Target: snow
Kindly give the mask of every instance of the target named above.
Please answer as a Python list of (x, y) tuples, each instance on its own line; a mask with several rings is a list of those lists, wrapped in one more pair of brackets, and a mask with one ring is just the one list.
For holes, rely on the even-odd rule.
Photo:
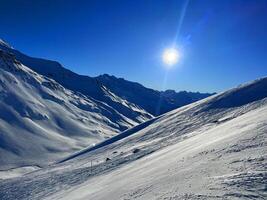
[[(267, 96), (266, 89), (267, 77), (216, 95), (172, 111), (126, 131), (104, 142), (88, 148), (62, 160), (42, 169), (14, 178), (7, 179), (0, 182), (0, 195), (4, 199), (120, 199), (261, 199), (266, 199), (267, 155), (266, 149), (267, 145)], [(239, 103), (235, 100), (240, 97), (240, 93), (243, 99)], [(232, 106), (229, 99), (235, 99)]]
[[(109, 89), (101, 84), (97, 79), (87, 76), (80, 75), (73, 72), (65, 68), (59, 63), (55, 61), (47, 60), (38, 58), (34, 58), (26, 55), (16, 50), (0, 44), (0, 49), (1, 49), (14, 55), (19, 62), (31, 69), (37, 73), (44, 76), (52, 79), (64, 87), (64, 88), (90, 97), (97, 101), (99, 101), (103, 103), (107, 106), (113, 109), (125, 118), (130, 120), (129, 123), (135, 123), (132, 125), (135, 125), (145, 121), (153, 117), (154, 116), (150, 114), (142, 108), (135, 104), (124, 99), (117, 95), (112, 93)], [(133, 126), (125, 125), (123, 130)]]
[[(152, 116), (143, 110), (135, 108), (135, 111), (128, 107), (132, 113), (136, 112), (136, 118), (127, 118), (127, 117), (105, 103), (82, 94), (65, 88), (54, 80), (36, 73), (26, 66), (17, 61), (15, 55), (9, 53), (5, 51), (0, 50), (0, 151), (0, 169), (18, 168), (27, 165), (37, 165), (44, 166), (85, 147), (104, 140), (115, 135), (124, 130), (134, 126), (151, 118)], [(113, 97), (118, 99), (120, 97)]]
[(8, 43), (1, 39), (0, 40), (0, 45), (10, 49), (12, 49), (12, 48)]
[(6, 170), (0, 170), (0, 180), (3, 179), (8, 179), (16, 177), (18, 177), (36, 170), (40, 169), (40, 167), (36, 166), (24, 166), (17, 168), (13, 168)]
[[(178, 92), (168, 90), (166, 91), (159, 91), (147, 88), (138, 83), (129, 81), (105, 74), (97, 77), (90, 77), (77, 74), (65, 68), (59, 62), (43, 59), (30, 57), (12, 48), (6, 43), (0, 43), (0, 48), (15, 55), (16, 59), (26, 66), (39, 74), (53, 79), (67, 89), (82, 93), (102, 102), (104, 102), (121, 114), (137, 123), (143, 122), (145, 119), (150, 118), (154, 115), (158, 115), (157, 111), (159, 110), (161, 114), (174, 109), (212, 95), (208, 93), (188, 92), (184, 91)], [(159, 106), (159, 102), (161, 102), (160, 108)]]
[(107, 87), (114, 93), (122, 98), (139, 106), (143, 108), (150, 113), (155, 116), (165, 113), (174, 109), (188, 104), (207, 97), (211, 95), (210, 93), (188, 92), (184, 91), (176, 92), (173, 90), (159, 91), (147, 88), (142, 85), (138, 83), (125, 80), (122, 78), (116, 78), (115, 76), (111, 76), (106, 74), (95, 77), (95, 79)]
[(37, 165), (44, 167), (71, 154), (84, 148), (103, 141), (119, 133), (155, 117), (151, 114), (155, 111), (160, 98), (167, 100), (161, 102), (165, 108), (164, 112), (199, 99), (211, 95), (206, 94), (169, 91), (161, 92), (146, 88), (140, 84), (128, 81), (107, 75), (93, 78), (88, 76), (79, 75), (65, 68), (59, 62), (43, 59), (30, 57), (16, 50), (3, 40), (0, 39), (0, 115), (0, 169), (20, 168), (24, 166)]
[[(138, 160), (112, 172), (107, 174), (102, 174), (86, 182), (80, 186), (57, 195), (56, 198), (69, 199), (108, 199), (170, 199), (174, 198), (181, 199), (185, 198), (194, 199), (220, 198), (227, 197), (232, 198), (237, 197), (244, 198), (245, 196), (251, 198), (253, 197), (262, 198), (266, 195), (266, 172), (264, 168), (267, 163), (256, 162), (266, 159), (266, 145), (262, 141), (266, 132), (267, 106), (248, 113), (224, 124), (220, 125), (198, 134), (177, 144), (165, 148), (142, 159)], [(223, 190), (222, 187), (230, 186)], [(250, 182), (246, 181), (250, 176)], [(256, 164), (260, 166), (252, 166)]]

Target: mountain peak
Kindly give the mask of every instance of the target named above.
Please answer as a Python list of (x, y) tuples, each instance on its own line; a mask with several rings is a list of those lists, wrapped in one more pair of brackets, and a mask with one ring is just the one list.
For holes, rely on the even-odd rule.
[(12, 46), (7, 43), (7, 42), (0, 38), (0, 45), (5, 47), (8, 48), (12, 48)]
[(107, 80), (125, 80), (122, 78), (116, 77), (116, 76), (108, 74), (104, 73), (106, 74), (102, 74), (96, 77), (97, 78), (103, 78)]

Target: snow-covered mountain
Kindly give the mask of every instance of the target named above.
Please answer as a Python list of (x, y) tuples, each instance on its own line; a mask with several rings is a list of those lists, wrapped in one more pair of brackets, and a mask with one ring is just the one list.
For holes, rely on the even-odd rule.
[(54, 80), (60, 84), (67, 89), (77, 92), (79, 92), (83, 94), (105, 103), (113, 108), (121, 114), (137, 123), (141, 122), (145, 119), (151, 118), (151, 114), (145, 114), (144, 110), (140, 108), (136, 105), (121, 98), (115, 94), (111, 92), (108, 88), (104, 86), (95, 79), (88, 76), (79, 75), (65, 68), (58, 62), (39, 58), (34, 58), (26, 55), (16, 50), (6, 43), (2, 42), (2, 46), (0, 42), (0, 48), (15, 55), (16, 59), (29, 68), (38, 73)]
[(106, 96), (116, 103), (121, 104), (125, 107), (125, 112), (130, 112), (130, 114), (126, 115), (104, 102), (95, 99), (91, 97), (78, 92), (67, 89), (52, 79), (37, 73), (19, 62), (14, 55), (0, 49), (0, 154), (0, 168), (14, 167), (26, 165), (47, 163), (75, 151), (92, 144), (99, 142), (135, 125), (150, 119), (152, 115), (125, 100), (121, 99), (102, 86), (100, 89)]
[[(172, 111), (152, 119), (92, 147), (87, 148), (63, 159), (51, 166), (17, 177), (4, 180), (0, 183), (0, 196), (4, 199), (104, 199), (217, 199), (266, 199), (267, 159), (267, 78), (263, 78), (210, 97)], [(11, 171), (5, 171), (2, 175), (9, 174), (14, 176), (22, 173), (23, 169), (15, 169)]]
[(155, 113), (155, 109), (158, 105), (159, 99), (163, 99), (162, 103), (164, 112), (179, 106), (195, 101), (208, 95), (209, 94), (189, 93), (185, 93), (179, 96), (176, 92), (172, 92), (172, 95), (164, 95), (168, 92), (160, 92), (146, 88), (139, 84), (120, 79), (114, 77), (107, 79), (108, 75), (100, 76), (95, 78), (87, 76), (79, 75), (65, 68), (58, 62), (37, 58), (30, 57), (18, 51), (3, 40), (0, 39), (0, 45), (1, 55), (0, 59), (1, 65), (1, 81), (0, 86), (1, 90), (0, 139), (0, 168), (14, 167), (33, 164), (42, 164), (56, 159), (87, 146), (101, 141), (147, 120), (152, 118)]
[(123, 98), (143, 108), (147, 111), (155, 116), (162, 114), (177, 108), (191, 103), (207, 97), (211, 95), (210, 93), (188, 92), (184, 91), (176, 92), (173, 90), (159, 91), (147, 88), (140, 84), (134, 82), (128, 81), (122, 78), (116, 78), (115, 76), (111, 76), (107, 74), (96, 77), (98, 81), (110, 89), (114, 93)]
[[(147, 88), (138, 83), (133, 82), (105, 74), (97, 77), (92, 77), (79, 75), (65, 68), (58, 62), (28, 56), (16, 50), (1, 39), (0, 45), (0, 49), (3, 49), (15, 55), (17, 59), (23, 64), (40, 74), (52, 78), (66, 88), (71, 90), (80, 92), (85, 95), (88, 95), (93, 98), (104, 102), (132, 120), (139, 122), (139, 120), (134, 120), (140, 114), (132, 111), (133, 107), (137, 106), (145, 110), (155, 116), (169, 111), (212, 95), (208, 93), (190, 92), (183, 91), (181, 92), (176, 92), (172, 90), (163, 91), (159, 91)], [(105, 89), (112, 92), (114, 97), (112, 99), (110, 95), (105, 95), (108, 93)]]

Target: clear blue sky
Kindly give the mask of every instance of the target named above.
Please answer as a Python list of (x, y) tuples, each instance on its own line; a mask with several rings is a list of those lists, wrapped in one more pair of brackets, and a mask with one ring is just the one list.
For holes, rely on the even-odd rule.
[(157, 89), (162, 89), (166, 70), (161, 61), (161, 54), (164, 49), (171, 46), (177, 34), (176, 46), (182, 49), (183, 54), (181, 62), (173, 69), (168, 72), (165, 88), (206, 92), (215, 92), (224, 90), (246, 81), (267, 75), (267, 1), (261, 0), (212, 0), (208, 1), (203, 0), (142, 0), (58, 0), (0, 0), (0, 37), (8, 42), (16, 48), (29, 55), (57, 60), (66, 67), (78, 73), (93, 76), (106, 73), (141, 83), (146, 86)]

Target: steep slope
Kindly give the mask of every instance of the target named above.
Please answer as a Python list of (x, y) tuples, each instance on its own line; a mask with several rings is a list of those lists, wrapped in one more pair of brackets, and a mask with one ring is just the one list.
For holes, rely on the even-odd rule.
[(139, 125), (95, 146), (83, 150), (47, 168), (30, 173), (20, 177), (4, 180), (0, 184), (0, 195), (5, 199), (129, 199), (265, 199), (266, 195), (267, 159), (267, 139), (266, 135), (267, 127), (266, 121), (267, 117), (267, 78), (263, 78), (222, 93), (183, 107), (165, 114)]
[(86, 95), (103, 102), (113, 108), (119, 113), (135, 122), (136, 124), (144, 121), (152, 117), (152, 115), (148, 113), (137, 105), (134, 104), (126, 100), (121, 98), (115, 94), (111, 92), (108, 88), (104, 86), (95, 79), (88, 76), (79, 75), (65, 68), (58, 62), (38, 58), (34, 58), (26, 55), (14, 49), (8, 44), (1, 39), (0, 45), (0, 49), (11, 53), (15, 55), (16, 59), (29, 68), (38, 73), (47, 77), (51, 78), (60, 84), (65, 88), (73, 91), (83, 93), (81, 94)]
[(155, 116), (162, 114), (177, 108), (191, 103), (207, 97), (213, 94), (208, 93), (190, 92), (183, 91), (179, 92), (175, 92), (174, 90), (159, 91), (147, 88), (138, 83), (128, 81), (122, 78), (116, 78), (115, 76), (111, 76), (106, 74), (95, 77), (98, 81), (107, 87), (114, 93), (123, 98), (143, 108), (147, 111)]
[[(53, 61), (37, 58), (30, 57), (18, 51), (2, 40), (1, 39), (0, 48), (13, 54), (14, 54), (19, 61), (33, 70), (42, 75), (52, 78), (66, 88), (71, 90), (80, 92), (85, 95), (89, 95), (95, 99), (102, 101), (106, 103), (128, 118), (140, 123), (139, 116), (145, 114), (137, 112), (141, 108), (153, 115), (158, 115), (209, 96), (212, 94), (206, 93), (197, 93), (183, 91), (178, 93), (172, 90), (169, 90), (162, 92), (147, 88), (140, 84), (105, 74), (94, 78), (87, 76), (79, 75), (63, 67), (60, 63)], [(113, 92), (113, 96), (111, 99), (110, 95), (106, 95), (107, 90)]]
[[(133, 120), (124, 116), (115, 109), (104, 103), (79, 93), (66, 89), (53, 80), (37, 73), (33, 71), (16, 60), (15, 56), (0, 49), (0, 152), (0, 168), (14, 167), (35, 164), (45, 165), (49, 162), (89, 145), (99, 142), (116, 134), (119, 132), (135, 125), (152, 117), (144, 111), (133, 107), (133, 112), (142, 113)], [(116, 99), (112, 93), (106, 90), (106, 95)]]

